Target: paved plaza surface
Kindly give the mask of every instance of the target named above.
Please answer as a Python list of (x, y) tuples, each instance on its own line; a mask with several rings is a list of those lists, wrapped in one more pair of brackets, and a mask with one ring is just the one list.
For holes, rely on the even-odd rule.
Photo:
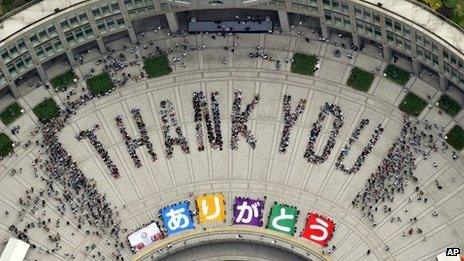
[[(311, 209), (330, 217), (336, 222), (337, 228), (330, 245), (336, 245), (336, 250), (331, 255), (332, 260), (432, 260), (434, 256), (451, 246), (464, 248), (464, 160), (451, 160), (451, 151), (433, 153), (426, 159), (420, 155), (416, 158), (418, 183), (429, 202), (416, 201), (415, 184), (408, 184), (404, 192), (395, 197), (391, 213), (378, 212), (376, 226), (361, 217), (359, 209), (352, 207), (352, 200), (363, 188), (369, 175), (375, 170), (402, 128), (403, 116), (397, 107), (406, 94), (405, 90), (412, 90), (424, 99), (429, 95), (434, 103), (440, 96), (440, 91), (422, 79), (412, 77), (405, 87), (399, 86), (381, 76), (376, 76), (369, 93), (358, 92), (344, 85), (354, 65), (372, 72), (378, 65), (383, 69), (387, 65), (375, 51), (354, 52), (351, 60), (345, 56), (352, 51), (338, 47), (342, 53), (340, 58), (333, 57), (334, 46), (312, 39), (308, 42), (298, 35), (237, 35), (212, 39), (211, 35), (191, 35), (184, 37), (168, 37), (162, 32), (150, 32), (140, 39), (140, 47), (123, 49), (130, 61), (153, 52), (153, 46), (143, 47), (150, 41), (163, 49), (175, 49), (169, 56), (173, 70), (171, 75), (149, 80), (133, 81), (106, 97), (92, 101), (78, 111), (59, 135), (60, 140), (87, 177), (97, 181), (99, 191), (105, 194), (112, 206), (117, 207), (122, 224), (129, 231), (157, 218), (158, 209), (183, 199), (195, 200), (192, 196), (210, 192), (223, 192), (230, 213), (234, 196), (267, 197), (266, 214), (274, 201), (298, 206), (304, 217)], [(34, 176), (32, 161), (44, 153), (41, 149), (33, 146), (26, 149), (21, 146), (15, 150), (17, 154), (0, 162), (0, 209), (10, 211), (9, 215), (0, 214), (0, 240), (10, 238), (8, 227), (18, 220), (18, 200), (29, 187), (43, 187), (43, 183)], [(341, 106), (345, 121), (329, 159), (321, 165), (309, 164), (303, 156), (312, 126), (316, 120), (321, 106), (328, 102)], [(196, 149), (195, 125), (192, 104), (192, 93), (201, 90), (209, 94), (217, 90), (219, 95), (224, 151), (211, 150), (208, 144), (202, 153)], [(75, 254), (78, 260), (86, 259), (84, 247), (95, 242), (96, 248), (86, 254), (89, 259), (98, 252), (108, 260), (113, 250), (107, 243), (113, 240), (108, 237), (87, 236), (70, 218), (71, 225), (50, 228), (61, 235), (62, 249), (58, 254), (50, 255), (36, 251), (29, 251), (28, 260), (66, 260), (65, 252)], [(361, 134), (345, 161), (352, 164), (370, 138), (378, 124), (385, 126), (384, 133), (358, 173), (349, 176), (335, 168), (335, 159), (362, 118), (370, 119), (370, 123)], [(237, 150), (230, 150), (230, 136), (233, 93), (237, 88), (243, 91), (242, 107), (248, 104), (254, 95), (259, 93), (261, 100), (250, 116), (247, 124), (257, 139), (256, 149), (252, 150), (241, 136)], [(142, 168), (135, 167), (113, 119), (121, 114), (131, 137), (140, 136), (130, 113), (132, 108), (139, 108), (159, 160), (152, 162), (145, 148), (136, 149), (142, 161)], [(176, 145), (172, 159), (165, 159), (161, 126), (160, 102), (167, 99), (172, 101), (184, 134), (189, 142), (190, 154), (184, 154)], [(52, 97), (60, 106), (67, 98), (65, 93), (56, 94), (53, 90), (39, 87), (18, 100), (27, 112), (13, 124), (22, 126), (20, 133), (11, 139), (24, 142), (41, 138), (30, 134), (39, 122), (31, 109), (46, 97)], [(307, 99), (306, 109), (292, 130), (287, 153), (280, 154), (278, 148), (283, 127), (282, 99), (285, 94), (292, 95), (291, 105), (294, 109), (300, 99)], [(96, 124), (102, 126), (96, 133), (120, 171), (122, 176), (116, 180), (111, 177), (95, 149), (86, 140), (78, 141), (75, 137), (79, 131), (92, 128)], [(318, 55), (321, 67), (312, 78), (290, 73), (290, 63), (284, 63), (285, 58), (291, 58), (294, 52), (312, 53)], [(433, 106), (424, 110), (418, 119), (436, 123), (448, 130), (457, 122), (463, 121), (463, 111), (453, 119), (438, 113), (438, 109)], [(89, 74), (98, 59), (93, 49), (76, 71), (79, 76)], [(46, 247), (52, 245), (42, 230), (32, 229), (29, 234), (33, 242)], [(248, 57), (259, 46), (273, 59), (282, 60), (282, 67), (277, 71), (274, 61)], [(330, 133), (332, 119), (324, 123), (322, 132), (316, 144), (316, 151), (320, 152)], [(57, 202), (50, 200), (46, 205), (48, 218), (66, 220), (56, 209)], [(403, 236), (410, 228), (422, 228), (422, 233)], [(182, 44), (198, 48), (183, 56)], [(141, 65), (124, 69), (134, 74), (143, 71)], [(111, 48), (120, 49), (126, 39), (111, 44)], [(79, 93), (86, 83), (80, 80), (75, 89)], [(133, 255), (126, 246), (123, 256), (130, 259)], [(23, 171), (13, 176), (6, 174), (20, 167)], [(304, 218), (299, 218), (296, 228), (304, 227)], [(10, 133), (9, 128), (0, 123), (0, 131)], [(434, 180), (439, 180), (444, 189), (438, 190)], [(235, 54), (223, 48), (233, 47), (237, 43)], [(400, 217), (402, 222), (391, 222), (392, 217)], [(27, 214), (25, 219), (32, 221), (37, 217)], [(183, 57), (181, 62), (172, 62), (174, 57)], [(415, 224), (408, 221), (417, 217)]]

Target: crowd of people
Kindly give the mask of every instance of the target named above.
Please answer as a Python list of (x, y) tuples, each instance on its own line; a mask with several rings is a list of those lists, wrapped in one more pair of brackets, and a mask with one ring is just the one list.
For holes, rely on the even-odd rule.
[(135, 139), (130, 136), (127, 131), (122, 119), (122, 115), (118, 115), (115, 119), (116, 120), (116, 124), (121, 134), (129, 154), (133, 161), (136, 167), (138, 168), (142, 167), (142, 162), (137, 154), (136, 149), (141, 146), (146, 146), (148, 154), (149, 154), (152, 161), (154, 162), (157, 160), (157, 156), (154, 150), (154, 146), (150, 140), (146, 126), (140, 113), (140, 109), (135, 108), (130, 111), (133, 117), (140, 135), (140, 138)]
[(290, 138), (290, 133), (292, 128), (296, 123), (300, 115), (304, 112), (307, 101), (306, 99), (301, 99), (296, 108), (294, 113), (290, 112), (291, 108), (290, 107), (291, 95), (284, 95), (283, 102), (283, 114), (284, 126), (281, 139), (279, 146), (279, 153), (286, 153)]
[(369, 119), (362, 119), (352, 134), (344, 148), (341, 151), (335, 163), (335, 167), (340, 170), (348, 174), (353, 174), (359, 171), (365, 160), (370, 153), (377, 142), (380, 138), (382, 133), (383, 133), (384, 129), (380, 123), (375, 130), (371, 138), (360, 154), (351, 168), (346, 167), (343, 161), (349, 153), (350, 150), (353, 144), (358, 140), (360, 135), (362, 131), (369, 123)]
[(195, 127), (196, 133), (197, 147), (199, 151), (204, 151), (205, 147), (204, 143), (203, 122), (203, 117), (206, 124), (207, 137), (212, 149), (223, 150), (223, 141), (222, 137), (219, 104), (217, 97), (220, 93), (216, 91), (211, 93), (211, 110), (212, 118), (208, 109), (207, 99), (202, 91), (199, 92), (194, 92), (192, 100), (193, 103)]
[[(85, 93), (73, 100), (68, 97), (59, 117), (47, 123), (42, 123), (37, 131), (44, 138), (37, 142), (39, 152), (33, 162), (34, 175), (44, 183), (44, 189), (28, 189), (25, 196), (18, 199), (20, 208), (18, 221), (10, 226), (9, 230), (20, 239), (31, 243), (31, 248), (50, 255), (62, 249), (62, 238), (55, 228), (59, 228), (60, 220), (72, 220), (63, 222), (68, 226), (74, 226), (83, 234), (102, 238), (109, 234), (114, 240), (114, 250), (111, 257), (117, 260), (124, 260), (122, 253), (124, 246), (121, 236), (126, 230), (120, 227), (119, 212), (109, 202), (106, 195), (98, 191), (96, 181), (86, 177), (72, 157), (65, 149), (58, 138), (58, 134), (66, 125), (71, 116), (75, 114), (80, 107), (96, 97)], [(414, 175), (415, 165), (415, 157), (413, 151), (427, 158), (431, 151), (438, 151), (436, 140), (414, 126), (409, 119), (405, 119), (401, 133), (376, 171), (372, 173), (362, 191), (355, 198), (351, 204), (361, 210), (362, 216), (366, 217), (376, 225), (375, 214), (382, 203), (385, 212), (392, 211), (386, 204), (392, 201), (396, 193), (403, 193), (408, 179), (417, 184), (417, 179)], [(335, 139), (343, 125), (343, 116), (339, 106), (326, 103), (311, 131), (310, 141), (304, 156), (313, 164), (321, 164), (326, 160), (335, 144)], [(197, 125), (197, 141), (203, 141), (203, 126), (198, 126), (202, 112), (206, 119), (206, 124), (208, 138), (213, 147), (222, 148), (221, 126), (217, 93), (212, 94), (212, 120), (204, 106), (207, 100), (197, 93), (196, 99), (194, 94), (195, 121)], [(242, 92), (237, 90), (233, 104), (231, 149), (238, 149), (238, 135), (241, 134), (253, 149), (256, 145), (256, 140), (246, 125), (250, 114), (259, 101), (259, 94), (251, 101), (241, 113)], [(180, 145), (183, 151), (188, 153), (189, 148), (178, 122), (170, 101), (162, 101), (161, 110), (167, 157), (172, 157), (173, 145)], [(131, 65), (136, 66), (140, 65), (138, 61), (128, 64), (125, 56), (117, 55), (113, 49), (110, 54), (96, 63), (115, 80), (116, 86), (123, 86), (131, 80), (145, 78), (143, 71), (140, 75), (123, 74), (121, 79), (115, 79), (121, 71)], [(136, 165), (141, 163), (134, 150), (145, 144), (150, 151), (153, 147), (148, 139), (147, 130), (139, 112), (136, 108), (132, 113), (141, 135), (141, 139), (133, 139), (129, 137), (120, 117), (116, 118), (117, 125), (123, 136), (130, 154)], [(284, 117), (285, 125), (279, 150), (284, 153), (288, 145), (291, 128), (305, 107), (302, 100), (294, 113), (290, 114), (290, 96), (284, 99)], [(97, 128), (79, 133), (78, 139), (88, 138), (114, 176), (119, 176), (119, 172), (95, 134)], [(322, 128), (322, 124), (328, 114), (334, 115), (333, 128), (321, 155), (315, 155), (314, 146)], [(51, 247), (38, 246), (29, 236), (32, 229), (43, 229), (48, 235)], [(352, 169), (356, 169), (359, 160), (360, 165), (375, 144), (383, 129), (379, 126), (364, 151), (364, 157), (358, 159)], [(57, 209), (62, 219), (51, 220), (47, 208)], [(416, 192), (420, 201), (427, 202), (424, 192), (416, 185)], [(154, 56), (167, 53), (156, 46), (155, 52), (149, 54)], [(348, 145), (353, 144), (359, 135), (356, 129)], [(169, 135), (171, 126), (175, 127), (176, 139)], [(453, 150), (452, 157), (455, 161), (460, 155)], [(85, 250), (92, 251), (97, 247), (93, 244)], [(433, 125), (426, 122), (425, 129), (432, 129)], [(442, 151), (447, 150), (447, 144), (442, 142)], [(68, 257), (75, 259), (75, 254), (64, 253)], [(156, 155), (152, 150), (151, 159), (156, 161)], [(417, 228), (411, 232), (422, 233), (422, 229)], [(428, 143), (428, 151), (424, 149), (424, 143)], [(84, 80), (91, 78), (89, 74), (84, 76)], [(342, 152), (347, 155), (350, 147)], [(445, 136), (442, 129), (440, 138)], [(432, 215), (437, 216), (438, 212), (434, 211)], [(443, 186), (437, 182), (438, 189)], [(83, 63), (84, 59), (80, 58), (79, 63)], [(26, 218), (28, 214), (35, 218)], [(21, 224), (25, 220), (30, 220), (25, 224)], [(7, 210), (4, 215), (10, 215)]]
[[(409, 117), (405, 116), (400, 134), (395, 140), (385, 157), (375, 171), (370, 175), (362, 191), (358, 193), (352, 202), (353, 206), (360, 209), (362, 216), (372, 222), (375, 227), (377, 223), (375, 216), (376, 212), (383, 210), (384, 214), (392, 212), (389, 204), (393, 202), (396, 194), (405, 192), (406, 185), (410, 182), (414, 184), (418, 184), (418, 179), (414, 174), (416, 167), (416, 160), (417, 156), (422, 156), (425, 161), (428, 157), (436, 148), (436, 144), (437, 140), (427, 134), (416, 124), (409, 119)], [(414, 193), (417, 194), (417, 200), (427, 203), (428, 199), (423, 191), (418, 185), (415, 185)], [(400, 217), (392, 218), (392, 222), (396, 220), (401, 221)], [(409, 203), (414, 201), (409, 197)], [(423, 127), (427, 128), (427, 124)], [(410, 221), (414, 222), (414, 218)]]
[(108, 151), (104, 148), (103, 144), (99, 141), (95, 133), (99, 128), (100, 130), (100, 125), (96, 124), (92, 129), (88, 130), (84, 130), (80, 132), (76, 135), (76, 139), (80, 141), (81, 140), (86, 138), (89, 139), (89, 140), (91, 144), (100, 156), (100, 157), (103, 161), (109, 170), (111, 175), (116, 179), (120, 177), (119, 169), (117, 167), (109, 155)]
[(241, 111), (242, 107), (242, 90), (234, 90), (234, 99), (232, 107), (232, 112), (231, 116), (232, 128), (230, 141), (230, 145), (232, 150), (238, 150), (239, 133), (246, 139), (246, 143), (249, 144), (252, 149), (255, 149), (257, 140), (248, 128), (246, 124), (250, 115), (253, 110), (257, 105), (260, 99), (259, 94), (255, 95), (252, 101), (248, 104), (243, 112)]
[[(331, 152), (334, 147), (336, 142), (336, 138), (338, 135), (340, 130), (344, 123), (344, 118), (340, 106), (334, 104), (330, 104), (326, 102), (321, 108), (321, 112), (318, 114), (318, 118), (315, 123), (313, 123), (308, 144), (303, 157), (307, 159), (307, 161), (317, 165), (321, 164), (327, 160)], [(332, 129), (329, 136), (326, 144), (324, 147), (321, 155), (317, 155), (315, 151), (315, 145), (318, 138), (322, 130), (322, 125), (325, 119), (328, 115), (332, 115), (334, 118), (332, 125)]]
[[(187, 154), (191, 151), (190, 150), (187, 140), (184, 135), (181, 127), (178, 121), (172, 102), (169, 100), (164, 100), (160, 102), (161, 107), (161, 111), (162, 130), (164, 138), (165, 150), (166, 156), (168, 159), (172, 158), (175, 145), (179, 145), (182, 151)], [(176, 137), (172, 137), (170, 131), (171, 133), (171, 127), (174, 127)]]

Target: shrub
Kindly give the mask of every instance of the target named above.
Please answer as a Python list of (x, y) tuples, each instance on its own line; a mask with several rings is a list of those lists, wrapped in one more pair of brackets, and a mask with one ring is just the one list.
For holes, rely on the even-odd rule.
[(13, 122), (22, 115), (22, 109), (19, 105), (18, 103), (14, 102), (11, 104), (3, 110), (0, 114), (0, 118), (2, 122), (6, 125), (8, 125)]
[(410, 91), (403, 100), (399, 106), (399, 109), (404, 112), (412, 116), (417, 117), (427, 105), (427, 102), (422, 99)]
[(10, 154), (13, 150), (13, 143), (6, 134), (2, 133), (0, 133), (0, 159), (1, 159)]
[(312, 55), (308, 55), (300, 53), (295, 53), (293, 56), (293, 62), (291, 65), (291, 72), (304, 75), (313, 76), (315, 71), (315, 67), (317, 62), (317, 60), (316, 56)]
[(33, 111), (40, 121), (45, 123), (54, 118), (58, 116), (59, 116), (59, 108), (58, 106), (52, 98), (48, 98), (34, 107)]
[(114, 85), (108, 73), (103, 73), (95, 76), (91, 78), (86, 81), (88, 89), (92, 95), (100, 95), (110, 91), (112, 89), (113, 89)]
[(438, 103), (439, 104), (438, 107), (446, 113), (452, 117), (453, 117), (458, 114), (461, 109), (461, 108), (460, 104), (453, 99), (446, 95), (442, 95), (439, 100)]
[(172, 72), (172, 68), (169, 66), (169, 62), (167, 57), (166, 55), (162, 55), (154, 58), (150, 58), (144, 59), (144, 68), (148, 76), (148, 78), (153, 78), (163, 76), (168, 74)]
[(390, 64), (390, 65), (387, 66), (384, 72), (385, 73), (387, 78), (400, 85), (404, 86), (408, 81), (410, 77), (410, 73), (402, 69)]
[(55, 90), (60, 91), (64, 91), (68, 88), (67, 87), (73, 84), (76, 77), (76, 76), (72, 70), (70, 70), (65, 73), (58, 76), (57, 76), (51, 80), (51, 83)]
[(371, 73), (363, 70), (357, 67), (354, 67), (351, 71), (350, 77), (349, 78), (347, 82), (347, 85), (354, 88), (355, 89), (360, 91), (367, 92), (369, 89), (374, 79), (374, 75)]
[(456, 125), (448, 132), (446, 142), (455, 149), (455, 150), (460, 151), (464, 148), (464, 130), (458, 125)]

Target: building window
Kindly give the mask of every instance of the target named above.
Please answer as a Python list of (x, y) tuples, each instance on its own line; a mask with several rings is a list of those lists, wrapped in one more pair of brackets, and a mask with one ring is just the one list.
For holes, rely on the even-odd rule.
[(69, 24), (67, 20), (65, 20), (60, 23), (60, 24), (63, 29), (69, 28)]
[(37, 35), (34, 35), (30, 37), (30, 39), (31, 43), (35, 44), (39, 42)]
[(101, 8), (103, 15), (106, 15), (111, 13), (110, 10), (109, 6), (104, 6)]
[(9, 54), (5, 51), (1, 54), (2, 59), (4, 59), (5, 60), (9, 58)]
[(447, 51), (444, 50), (443, 53), (443, 57), (447, 59), (449, 59), (449, 55)]
[(416, 35), (416, 43), (420, 45), (422, 45), (422, 36), (418, 35)]
[(379, 15), (374, 13), (373, 16), (374, 22), (377, 24), (381, 23), (380, 22), (380, 16)]
[(18, 51), (16, 47), (17, 46), (12, 46), (14, 47), (10, 48), (10, 50), (9, 50), (12, 55), (16, 54), (17, 52), (18, 54)]
[(70, 18), (69, 21), (71, 25), (75, 25), (78, 24), (78, 20), (77, 17), (73, 16), (75, 17)]
[(92, 14), (94, 17), (98, 17), (102, 15), (101, 14), (100, 9), (96, 8), (97, 9), (92, 9)]
[(349, 13), (349, 6), (343, 3), (342, 3), (341, 7), (342, 5), (342, 12), (345, 13)]
[(362, 12), (361, 9), (355, 7), (354, 9), (355, 13), (356, 16), (361, 17)]
[(83, 13), (79, 15), (79, 19), (82, 23), (83, 22), (88, 20), (87, 14), (85, 13)]
[(47, 38), (47, 34), (45, 30), (41, 31), (40, 30), (39, 34), (38, 34), (40, 39), (43, 40)]
[(19, 50), (23, 50), (27, 48), (26, 47), (24, 40), (20, 40), (18, 43), (18, 46)]
[(345, 25), (345, 27), (350, 28), (351, 26), (351, 21), (348, 19), (344, 18), (343, 21)]
[(116, 4), (112, 4), (111, 7), (114, 13), (114, 11), (119, 11), (120, 9), (119, 4), (115, 3)]
[(392, 43), (393, 43), (394, 39), (393, 33), (392, 35), (389, 31), (387, 34), (387, 40)]
[(375, 36), (380, 38), (382, 36), (381, 29), (378, 27), (374, 27), (374, 30)]
[(391, 19), (387, 18), (385, 18), (385, 23), (386, 27), (391, 28), (392, 28), (393, 24)]
[(364, 16), (365, 18), (370, 20), (371, 18), (371, 13), (367, 11), (364, 11)]
[(50, 36), (51, 35), (56, 35), (56, 28), (53, 26), (52, 26), (47, 29), (47, 30)]
[(332, 21), (332, 14), (327, 12), (325, 14), (325, 20), (330, 21)]

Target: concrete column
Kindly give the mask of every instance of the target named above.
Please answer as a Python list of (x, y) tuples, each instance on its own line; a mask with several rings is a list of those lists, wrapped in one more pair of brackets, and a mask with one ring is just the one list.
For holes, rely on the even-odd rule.
[(65, 50), (67, 51), (65, 52), (68, 59), (69, 63), (71, 67), (75, 67), (77, 63), (71, 50), (67, 49), (69, 50)]
[(321, 24), (321, 28), (322, 36), (323, 38), (330, 39), (330, 31), (327, 25)]
[(14, 81), (9, 71), (8, 70), (6, 65), (3, 60), (0, 59), (0, 69), (5, 78), (5, 79), (8, 83), (9, 89), (15, 98), (20, 98), (21, 95), (20, 94), (19, 90)]
[(280, 25), (281, 28), (283, 32), (288, 32), (290, 31), (290, 27), (289, 23), (288, 14), (285, 10), (278, 10), (278, 14)]
[(446, 90), (448, 86), (449, 82), (448, 84), (448, 80), (443, 74), (439, 74), (439, 81), (440, 87), (442, 90)]
[(419, 75), (421, 72), (421, 66), (420, 62), (418, 62), (414, 57), (412, 60), (412, 70), (414, 75)]
[(26, 37), (25, 39), (24, 37), (25, 44), (28, 50), (36, 69), (38, 74), (41, 81), (46, 82), (48, 79), (48, 77), (45, 72), (41, 63), (38, 58), (34, 48), (28, 37)]
[(14, 82), (15, 81), (11, 81), (8, 86), (10, 90), (14, 97), (15, 98), (17, 99), (21, 97), (20, 93), (18, 88)]
[(99, 50), (101, 54), (103, 54), (107, 51), (103, 41), (101, 37), (101, 34), (96, 24), (96, 22), (92, 14), (89, 9), (85, 11), (87, 12), (86, 13), (89, 18), (89, 23), (94, 33)]
[(138, 41), (134, 28), (131, 26), (130, 25), (127, 29), (127, 30), (131, 43), (134, 44)]
[(107, 52), (107, 50), (102, 38), (101, 37), (97, 37), (96, 41), (99, 49), (100, 53), (103, 54)]
[(42, 80), (40, 81), (46, 82), (48, 80), (48, 76), (47, 76), (43, 67), (40, 63), (39, 65), (36, 65), (36, 69), (40, 79)]
[(118, 0), (118, 1), (122, 15), (123, 15), (124, 21), (127, 28), (127, 31), (132, 44), (135, 44), (137, 41), (137, 39), (135, 31), (132, 26), (131, 22), (129, 19), (129, 15), (126, 7), (124, 3), (124, 0)]
[(68, 61), (71, 67), (73, 67), (77, 64), (75, 58), (74, 60), (74, 55), (73, 55), (71, 50), (69, 49), (69, 45), (66, 39), (64, 32), (61, 27), (61, 26), (58, 22), (54, 22), (55, 27), (60, 40), (63, 46), (66, 51), (65, 52), (68, 59)]
[(387, 60), (385, 61), (390, 62), (392, 57), (392, 53), (390, 47), (388, 47), (385, 43), (383, 46), (383, 56), (384, 60)]
[(171, 33), (175, 33), (180, 30), (179, 23), (177, 16), (175, 12), (171, 12), (173, 13), (166, 13), (166, 17)]
[(353, 45), (359, 48), (361, 47), (361, 40), (359, 36), (357, 34), (353, 33), (352, 32), (352, 37)]

